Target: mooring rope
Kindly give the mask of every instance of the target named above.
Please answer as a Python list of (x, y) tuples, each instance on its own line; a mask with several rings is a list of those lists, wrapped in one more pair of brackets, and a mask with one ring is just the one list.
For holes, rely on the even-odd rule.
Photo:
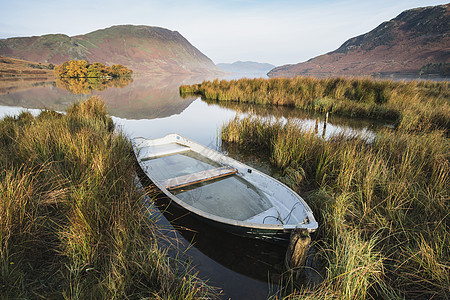
[(293, 210), (294, 210), (296, 205), (300, 204), (300, 202), (296, 202), (293, 206), (290, 211), (286, 217), (283, 221), (283, 225), (287, 218), (289, 222), (289, 220), (292, 214)]
[[(263, 222), (264, 225), (265, 223), (266, 218), (274, 218), (282, 224), (284, 225), (284, 224), (289, 221), (293, 211), (295, 209), (296, 205), (300, 204), (300, 202), (296, 202), (292, 207), (290, 211), (284, 219), (282, 219), (281, 220), (280, 215), (276, 216), (271, 216), (271, 215), (264, 217)], [(287, 221), (286, 220), (287, 218)]]

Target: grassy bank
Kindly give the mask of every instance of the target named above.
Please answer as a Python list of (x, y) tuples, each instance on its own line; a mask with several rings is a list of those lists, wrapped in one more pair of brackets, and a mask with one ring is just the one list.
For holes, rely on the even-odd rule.
[(33, 62), (24, 60), (0, 56), (0, 77), (2, 80), (14, 78), (27, 79), (35, 78), (42, 79), (54, 79), (55, 75), (53, 70), (54, 66), (53, 64)]
[(25, 112), (16, 117), (7, 117), (0, 122), (0, 291), (3, 299), (63, 298), (68, 299), (136, 299), (141, 298), (164, 299), (190, 299), (210, 296), (214, 292), (178, 262), (171, 260), (157, 244), (158, 232), (148, 208), (143, 202), (143, 192), (136, 186), (134, 170), (135, 163), (130, 143), (124, 135), (114, 130), (113, 122), (105, 113), (104, 103), (95, 98), (91, 98), (86, 101), (70, 107), (65, 115), (50, 111), (43, 111), (37, 118)]
[(180, 86), (181, 95), (195, 94), (209, 100), (232, 101), (255, 104), (285, 106), (295, 107), (304, 110), (318, 112), (329, 112), (337, 115), (378, 119), (396, 123), (402, 128), (419, 131), (440, 128), (450, 129), (450, 107), (449, 103), (450, 95), (450, 85), (449, 81), (443, 82), (422, 81), (396, 82), (385, 80), (375, 80), (368, 78), (338, 78), (318, 79), (307, 77), (300, 77), (292, 79), (281, 78), (261, 79), (243, 79), (227, 81), (223, 80), (205, 81), (200, 84)]
[(313, 299), (393, 299), (397, 298), (418, 299), (448, 299), (450, 295), (450, 226), (449, 222), (450, 144), (444, 131), (415, 132), (384, 130), (378, 133), (376, 139), (370, 142), (361, 137), (337, 136), (327, 141), (293, 123), (271, 123), (253, 118), (231, 121), (222, 128), (222, 141), (236, 143), (242, 147), (254, 151), (263, 151), (284, 173), (284, 180), (300, 193), (310, 205), (321, 226), (313, 238), (319, 266), (325, 281), (313, 290), (302, 290), (302, 295), (291, 295), (292, 298)]

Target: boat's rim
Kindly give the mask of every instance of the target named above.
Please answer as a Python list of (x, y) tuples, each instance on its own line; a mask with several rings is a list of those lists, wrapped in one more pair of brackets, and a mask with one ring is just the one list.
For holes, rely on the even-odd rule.
[[(258, 170), (252, 168), (252, 172), (256, 172), (260, 175), (276, 182), (291, 193), (296, 196), (297, 200), (301, 202), (307, 215), (307, 219), (308, 223), (288, 224), (267, 224), (247, 222), (221, 217), (196, 208), (184, 202), (173, 194), (156, 180), (156, 178), (150, 174), (144, 171), (141, 160), (137, 159), (141, 168), (145, 175), (168, 197), (181, 207), (202, 217), (217, 222), (229, 225), (253, 229), (284, 231), (288, 231), (296, 229), (305, 230), (309, 232), (314, 232), (318, 228), (318, 224), (313, 215), (312, 211), (307, 203), (294, 191), (285, 184), (270, 176)], [(142, 137), (136, 137), (132, 139), (133, 147), (137, 158), (139, 153), (140, 148), (138, 149), (135, 141), (137, 140), (152, 141), (166, 139), (173, 137), (177, 143), (183, 145), (183, 143), (179, 143), (179, 139), (177, 137), (187, 140), (189, 142), (213, 152), (217, 155), (222, 156), (237, 163), (244, 164), (217, 151), (202, 145), (196, 142), (175, 133), (170, 133), (163, 137), (155, 139), (150, 139)]]

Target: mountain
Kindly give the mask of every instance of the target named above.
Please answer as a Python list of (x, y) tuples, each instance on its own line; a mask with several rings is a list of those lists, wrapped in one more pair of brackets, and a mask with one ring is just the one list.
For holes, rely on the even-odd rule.
[(241, 62), (243, 61), (236, 61), (238, 62), (230, 63), (218, 63), (216, 66), (222, 70), (227, 72), (243, 74), (258, 74), (260, 73), (265, 74), (274, 68), (275, 68), (275, 66), (267, 63), (261, 63), (249, 61)]
[(373, 75), (389, 75), (393, 74), (404, 75), (418, 75), (424, 73), (436, 73), (442, 76), (449, 76), (450, 56), (450, 4), (419, 8), (405, 11), (392, 20), (383, 23), (368, 33), (349, 39), (336, 50), (301, 63), (277, 67), (268, 73), (270, 77), (318, 76), (316, 77), (343, 75), (348, 76)]
[(108, 65), (121, 64), (131, 69), (136, 73), (166, 74), (215, 73), (221, 72), (210, 59), (193, 46), (178, 32), (158, 27), (126, 25), (119, 25), (85, 34), (71, 37), (63, 34), (52, 34), (40, 36), (0, 39), (0, 55), (27, 60), (58, 64), (71, 59), (86, 60), (90, 62), (98, 62)]

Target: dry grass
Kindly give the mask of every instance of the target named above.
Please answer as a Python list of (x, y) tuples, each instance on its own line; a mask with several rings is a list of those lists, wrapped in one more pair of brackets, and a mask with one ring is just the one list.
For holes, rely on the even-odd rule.
[(136, 186), (134, 168), (135, 162), (130, 143), (124, 135), (116, 131), (111, 119), (106, 115), (104, 103), (95, 98), (91, 98), (84, 102), (73, 105), (64, 115), (51, 111), (44, 111), (37, 118), (25, 112), (16, 117), (6, 117), (0, 124), (0, 294), (7, 299), (27, 298), (110, 299), (148, 298), (165, 299), (182, 299), (207, 298), (214, 295), (213, 291), (179, 262), (169, 258), (157, 244), (158, 232), (151, 215), (151, 208), (143, 202), (144, 193)]
[(283, 124), (264, 121), (256, 118), (246, 118), (241, 120), (237, 119), (225, 125), (222, 131), (222, 141), (236, 143), (251, 150), (262, 149), (274, 164), (284, 170), (284, 180), (304, 195), (319, 221), (320, 226), (315, 238), (315, 246), (318, 250), (318, 260), (323, 264), (324, 282), (314, 290), (306, 289), (302, 295), (291, 295), (292, 298), (323, 299), (350, 299), (393, 298), (444, 299), (450, 297), (450, 247), (449, 207), (450, 165), (450, 144), (444, 131), (417, 132), (384, 130), (378, 133), (374, 142), (362, 137), (342, 135), (326, 140), (294, 123)]
[(53, 66), (51, 64), (43, 63), (32, 62), (24, 60), (0, 56), (0, 77), (4, 77), (7, 78), (11, 77), (28, 78), (54, 78)]
[(208, 100), (229, 101), (262, 105), (289, 106), (309, 111), (320, 112), (329, 112), (337, 115), (385, 120), (392, 123), (396, 122), (399, 127), (412, 131), (420, 131), (441, 128), (450, 129), (449, 121), (450, 117), (450, 86), (448, 81), (442, 82), (422, 81), (396, 82), (385, 80), (376, 80), (369, 78), (348, 78), (340, 77), (336, 78), (318, 79), (307, 77), (299, 77), (291, 79), (284, 78), (224, 80), (205, 81), (199, 84), (180, 86), (180, 95), (197, 94)]

